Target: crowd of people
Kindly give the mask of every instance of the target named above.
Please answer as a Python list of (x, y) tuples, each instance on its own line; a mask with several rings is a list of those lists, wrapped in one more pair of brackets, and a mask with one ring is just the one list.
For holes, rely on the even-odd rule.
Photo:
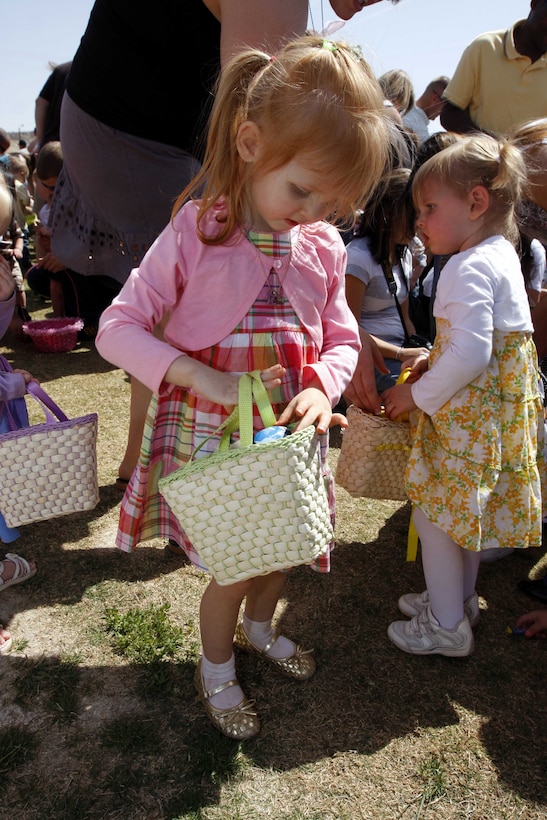
[[(99, 354), (131, 375), (130, 426), (116, 481), (122, 495), (117, 546), (128, 552), (150, 538), (163, 537), (173, 550), (205, 571), (200, 554), (159, 491), (159, 481), (199, 452), (201, 458), (217, 450), (221, 428), (238, 399), (239, 373), (258, 369), (280, 425), (316, 426), (332, 518), (335, 486), (327, 464), (329, 427), (348, 424), (341, 410), (349, 403), (393, 419), (410, 412), (413, 440), (405, 483), (421, 545), (426, 590), (403, 594), (397, 605), (406, 618), (390, 624), (387, 637), (405, 653), (465, 657), (472, 653), (480, 614), (476, 584), (482, 559), (541, 544), (547, 476), (543, 450), (545, 414), (537, 359), (547, 355), (546, 283), (547, 139), (547, 2), (531, 0), (529, 16), (507, 31), (484, 34), (468, 46), (452, 78), (438, 75), (417, 98), (409, 73), (396, 67), (377, 78), (355, 48), (307, 30), (307, 3), (281, 0), (274, 9), (257, 0), (197, 0), (180, 8), (180, 25), (165, 26), (162, 14), (149, 15), (126, 0), (97, 0), (74, 60), (54, 68), (36, 100), (35, 144), (13, 151), (8, 135), (0, 129), (0, 237), (0, 330), (21, 333), (27, 287), (51, 301), (53, 316), (81, 315), (84, 339), (95, 339)], [(265, 659), (284, 675), (306, 681), (316, 670), (311, 651), (274, 629), (272, 620), (287, 574), (275, 572), (227, 585), (210, 579), (199, 608), (202, 650), (194, 686), (211, 722), (228, 737), (245, 740), (260, 731), (259, 713), (238, 684), (233, 644)], [(34, 377), (23, 370), (0, 374), (0, 423)], [(0, 591), (33, 576), (35, 563), (9, 552), (0, 564)], [(527, 636), (547, 635), (547, 613), (538, 609), (518, 619)], [(379, 1), (331, 0), (332, 8), (342, 20)], [(159, 59), (143, 64), (139, 43), (142, 33)], [(181, 71), (187, 79), (184, 108), (174, 92)], [(0, 517), (0, 537), (6, 544), (19, 536)], [(330, 549), (312, 565), (319, 572), (330, 571)], [(529, 582), (528, 592), (545, 601), (544, 582)], [(0, 654), (10, 649), (11, 633), (0, 627)], [(412, 372), (405, 385), (394, 384), (403, 366)], [(445, 130), (431, 135), (431, 123), (439, 117)], [(186, 29), (186, 49), (178, 49), (180, 26)]]

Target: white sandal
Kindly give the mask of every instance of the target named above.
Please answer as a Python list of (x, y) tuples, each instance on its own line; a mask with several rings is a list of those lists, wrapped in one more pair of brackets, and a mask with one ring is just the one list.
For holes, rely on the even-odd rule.
[[(8, 634), (9, 635), (7, 638), (3, 638), (3, 642), (0, 646), (0, 655), (4, 654), (9, 652), (12, 646), (12, 637)], [(0, 632), (7, 632), (1, 624), (0, 625)]]
[[(36, 573), (36, 567), (32, 568), (27, 560), (15, 554), (6, 553), (4, 561), (0, 561), (0, 592), (13, 585), (21, 583), (33, 577)], [(9, 579), (4, 581), (3, 577), (5, 560), (11, 561), (15, 566), (14, 575)]]

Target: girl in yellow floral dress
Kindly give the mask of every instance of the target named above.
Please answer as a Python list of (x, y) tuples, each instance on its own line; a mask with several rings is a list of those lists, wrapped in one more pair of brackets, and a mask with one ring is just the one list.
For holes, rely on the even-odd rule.
[(415, 437), (409, 461), (406, 488), (414, 507), (414, 520), (421, 542), (426, 591), (401, 596), (398, 608), (411, 619), (393, 622), (388, 629), (389, 639), (405, 652), (422, 655), (438, 654), (462, 657), (474, 651), (473, 629), (480, 617), (475, 587), (482, 550), (541, 545), (541, 494), (539, 461), (542, 457), (543, 410), (538, 387), (537, 355), (532, 340), (532, 322), (519, 260), (512, 244), (516, 235), (514, 212), (526, 176), (521, 155), (513, 144), (484, 135), (466, 136), (425, 163), (415, 176), (412, 190), (420, 236), (433, 254), (452, 254), (439, 279), (434, 308), (438, 331), (429, 361), (416, 362), (413, 382), (388, 389), (382, 396), (389, 417), (417, 409)]

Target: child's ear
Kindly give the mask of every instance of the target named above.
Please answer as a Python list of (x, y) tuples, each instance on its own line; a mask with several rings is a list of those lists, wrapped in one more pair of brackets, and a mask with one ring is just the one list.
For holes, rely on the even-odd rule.
[(257, 161), (261, 153), (262, 147), (262, 136), (259, 127), (252, 121), (246, 120), (239, 126), (236, 142), (239, 155), (244, 162), (252, 163)]
[(477, 185), (468, 193), (468, 200), (470, 208), (470, 219), (477, 219), (485, 214), (490, 204), (490, 195), (486, 187), (482, 185)]

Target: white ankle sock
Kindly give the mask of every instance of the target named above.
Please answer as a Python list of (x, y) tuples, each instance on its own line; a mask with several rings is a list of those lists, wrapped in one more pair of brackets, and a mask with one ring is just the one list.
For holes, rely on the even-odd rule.
[[(244, 612), (242, 620), (244, 631), (253, 644), (262, 650), (271, 640), (274, 634), (271, 621), (262, 622), (252, 621)], [(289, 657), (294, 653), (295, 647), (294, 643), (289, 639), (280, 635), (267, 652), (268, 656), (279, 659)]]
[[(231, 658), (226, 663), (216, 664), (209, 661), (202, 653), (201, 670), (205, 692), (213, 689), (220, 685), (236, 678), (235, 663), (235, 658), (233, 652)], [(213, 696), (209, 700), (212, 706), (218, 709), (225, 709), (232, 708), (240, 704), (245, 696), (239, 685), (232, 686)]]

